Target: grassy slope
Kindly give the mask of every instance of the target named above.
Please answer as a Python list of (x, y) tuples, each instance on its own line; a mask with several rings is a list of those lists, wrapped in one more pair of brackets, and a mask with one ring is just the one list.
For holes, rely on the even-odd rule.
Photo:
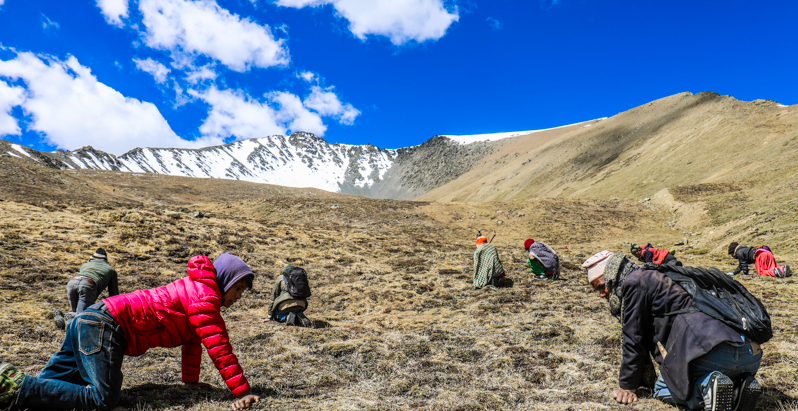
[[(695, 238), (697, 246), (709, 248), (718, 254), (730, 242), (773, 244), (776, 249), (791, 256), (798, 256), (798, 245), (792, 240), (798, 225), (795, 194), (798, 185), (798, 106), (784, 107), (769, 101), (742, 102), (730, 97), (707, 93), (680, 93), (633, 109), (596, 123), (592, 126), (554, 130), (544, 137), (536, 134), (502, 141), (502, 148), (459, 178), (420, 197), (424, 201), (484, 201), (549, 197), (609, 199), (614, 197), (642, 200), (658, 195), (670, 198), (664, 210), (706, 214), (704, 218), (672, 226), (686, 232), (703, 232), (704, 237)], [(680, 214), (673, 217), (678, 222)]]
[[(676, 241), (681, 235), (668, 228), (669, 216), (638, 202), (564, 199), (517, 200), (466, 204), (389, 201), (228, 181), (94, 172), (53, 173), (17, 159), (0, 158), (1, 187), (8, 195), (0, 204), (0, 298), (5, 302), (0, 317), (0, 358), (13, 361), (26, 372), (37, 374), (64, 336), (51, 323), (51, 310), (67, 308), (63, 285), (96, 246), (105, 247), (120, 274), (122, 292), (163, 285), (183, 276), (188, 257), (202, 252), (214, 257), (227, 250), (241, 255), (259, 275), (254, 291), (224, 314), (236, 352), (265, 409), (317, 409), (558, 410), (627, 409), (614, 404), (607, 394), (617, 385), (620, 328), (608, 314), (606, 304), (591, 292), (577, 267), (584, 256), (604, 248), (624, 252), (623, 241)], [(125, 359), (122, 407), (134, 409), (228, 410), (230, 397), (208, 358), (204, 360), (202, 380), (214, 384), (214, 389), (195, 392), (182, 388), (180, 380), (180, 349), (153, 349), (144, 356)], [(778, 332), (768, 345), (761, 380), (769, 391), (760, 409), (795, 409), (790, 398), (798, 393), (796, 338), (792, 308), (798, 296), (793, 280), (750, 279), (744, 283), (769, 305)], [(259, 322), (267, 313), (272, 280), (284, 264), (300, 261), (310, 270), (314, 295), (308, 313), (319, 328), (297, 329)], [(492, 235), (515, 287), (497, 292), (471, 289), (472, 236), (477, 229)], [(527, 235), (548, 243), (562, 252), (564, 267), (563, 281), (541, 282), (529, 278), (520, 244)], [(691, 263), (731, 269), (732, 263), (698, 249), (683, 248), (678, 255)], [(634, 409), (667, 410), (672, 408), (645, 397)], [(48, 177), (55, 186), (51, 190), (30, 182)], [(197, 210), (209, 218), (190, 217)]]

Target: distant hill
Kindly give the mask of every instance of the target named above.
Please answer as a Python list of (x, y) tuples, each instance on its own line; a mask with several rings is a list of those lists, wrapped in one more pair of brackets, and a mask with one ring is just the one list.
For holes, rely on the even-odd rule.
[(767, 241), (775, 246), (798, 251), (791, 238), (798, 227), (798, 160), (798, 106), (785, 106), (769, 100), (746, 102), (708, 92), (694, 94), (686, 92), (660, 99), (607, 118), (547, 130), (474, 136), (436, 136), (419, 146), (397, 149), (331, 144), (309, 133), (251, 139), (203, 149), (138, 148), (118, 157), (86, 147), (76, 151), (45, 153), (0, 140), (0, 163), (15, 164), (13, 173), (6, 168), (7, 177), (21, 176), (35, 164), (51, 171), (34, 172), (5, 189), (37, 193), (46, 197), (48, 190), (65, 190), (85, 184), (55, 170), (87, 169), (238, 180), (294, 187), (309, 187), (377, 198), (451, 202), (475, 202), (524, 200), (542, 197), (603, 200), (632, 199), (672, 212), (670, 226), (691, 234), (704, 231), (703, 238), (716, 252), (724, 241)]
[(766, 100), (743, 102), (728, 96), (706, 92), (698, 94), (683, 93), (657, 100), (589, 125), (575, 126), (491, 142), (491, 152), (457, 178), (419, 196), (418, 200), (468, 202), (520, 200), (548, 197), (612, 200), (632, 199), (672, 212), (671, 226), (687, 233), (702, 234), (700, 241), (718, 253), (731, 241), (765, 243), (785, 251), (798, 251), (794, 236), (798, 226), (798, 105), (787, 106)]

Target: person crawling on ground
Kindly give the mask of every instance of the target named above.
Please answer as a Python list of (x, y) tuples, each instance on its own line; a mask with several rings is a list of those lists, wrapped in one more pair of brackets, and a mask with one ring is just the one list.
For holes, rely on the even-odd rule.
[(54, 310), (54, 321), (57, 328), (64, 329), (67, 323), (94, 303), (101, 292), (107, 287), (109, 296), (119, 295), (117, 271), (109, 264), (106, 251), (102, 248), (98, 248), (80, 268), (78, 273), (69, 280), (66, 286), (67, 296), (71, 310), (65, 314), (58, 310)]
[(259, 397), (250, 393), (250, 387), (230, 343), (225, 323), (220, 313), (221, 307), (230, 307), (240, 299), (245, 290), (252, 287), (254, 275), (249, 266), (238, 257), (224, 252), (213, 264), (207, 256), (195, 256), (188, 261), (188, 276), (162, 287), (113, 296), (92, 305), (81, 313), (67, 326), (66, 335), (59, 351), (54, 354), (38, 376), (25, 375), (9, 363), (0, 364), (0, 409), (12, 408), (36, 410), (47, 409), (113, 410), (119, 402), (123, 380), (122, 363), (125, 355), (138, 356), (153, 347), (182, 347), (182, 382), (189, 387), (204, 388), (210, 385), (199, 382), (201, 358), (203, 346), (234, 396), (239, 397), (231, 405), (231, 409), (244, 409), (259, 401)]
[(739, 264), (737, 268), (732, 272), (732, 276), (742, 272), (744, 276), (749, 274), (749, 264), (754, 264), (757, 274), (762, 276), (785, 277), (791, 276), (791, 270), (789, 265), (779, 266), (777, 265), (773, 254), (768, 246), (761, 245), (753, 247), (740, 246), (737, 242), (732, 242), (728, 248), (729, 255), (738, 260)]
[(478, 232), (476, 240), (476, 250), (474, 254), (474, 274), (473, 285), (476, 289), (480, 289), (486, 286), (496, 291), (498, 287), (503, 287), (509, 284), (506, 278), (504, 269), (499, 258), (498, 253), (494, 245), (488, 242), (485, 236)]
[(307, 299), (311, 294), (306, 272), (303, 268), (289, 266), (276, 278), (273, 289), (272, 300), (268, 314), (270, 317), (262, 322), (273, 321), (284, 323), (288, 326), (295, 326), (312, 327), (312, 322), (303, 314), (308, 307)]
[(646, 264), (646, 268), (655, 268), (660, 265), (667, 264), (679, 266), (683, 265), (674, 255), (671, 251), (654, 248), (650, 243), (649, 243), (641, 247), (635, 244), (631, 244), (630, 248), (630, 252), (642, 262)]
[(535, 276), (536, 279), (550, 279), (554, 280), (559, 278), (560, 270), (559, 256), (553, 248), (542, 242), (530, 238), (525, 240), (524, 245), (525, 250), (529, 253), (527, 260), (528, 267)]
[[(762, 388), (754, 377), (760, 366), (762, 351), (758, 344), (725, 324), (701, 312), (690, 312), (692, 297), (680, 286), (663, 273), (655, 270), (644, 270), (628, 260), (624, 254), (614, 254), (605, 250), (590, 257), (582, 266), (586, 269), (588, 282), (600, 297), (608, 300), (610, 312), (622, 325), (622, 360), (619, 375), (619, 388), (613, 391), (612, 396), (619, 404), (631, 404), (639, 399), (634, 391), (641, 387), (644, 370), (652, 366), (650, 355), (659, 363), (660, 374), (654, 385), (654, 397), (664, 402), (689, 408), (720, 411), (741, 410), (754, 410)], [(673, 315), (668, 315), (681, 309), (689, 312)]]

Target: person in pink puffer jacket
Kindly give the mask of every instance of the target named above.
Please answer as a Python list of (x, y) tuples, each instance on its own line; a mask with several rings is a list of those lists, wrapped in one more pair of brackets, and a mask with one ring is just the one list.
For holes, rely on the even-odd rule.
[(122, 383), (121, 365), (124, 355), (142, 355), (151, 347), (182, 347), (182, 381), (189, 386), (208, 386), (199, 382), (201, 357), (203, 345), (231, 391), (239, 399), (232, 403), (232, 409), (244, 409), (259, 401), (260, 397), (250, 394), (250, 386), (232, 349), (220, 308), (229, 307), (238, 300), (246, 289), (251, 288), (254, 275), (248, 265), (237, 256), (225, 252), (213, 263), (205, 256), (192, 257), (188, 264), (188, 276), (162, 287), (114, 296), (93, 305), (70, 322), (61, 350), (53, 355), (45, 368), (38, 377), (26, 376), (9, 364), (0, 365), (0, 386), (4, 383), (17, 390), (16, 406), (21, 409), (113, 409), (119, 401)]

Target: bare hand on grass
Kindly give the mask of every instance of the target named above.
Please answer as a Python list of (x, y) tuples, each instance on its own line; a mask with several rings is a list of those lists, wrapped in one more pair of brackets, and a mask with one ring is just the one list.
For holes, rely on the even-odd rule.
[(255, 395), (250, 394), (246, 394), (241, 397), (232, 403), (231, 409), (238, 410), (250, 408), (254, 404), (259, 402), (260, 397)]
[(612, 395), (614, 400), (619, 403), (628, 405), (633, 403), (637, 401), (637, 396), (633, 392), (619, 388), (614, 390)]

